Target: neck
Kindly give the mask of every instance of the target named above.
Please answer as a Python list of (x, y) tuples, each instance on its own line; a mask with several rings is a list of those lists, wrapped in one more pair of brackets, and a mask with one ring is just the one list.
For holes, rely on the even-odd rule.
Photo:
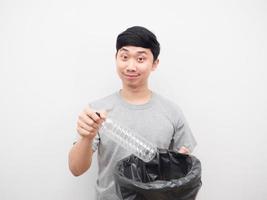
[(120, 94), (123, 99), (128, 102), (132, 104), (144, 104), (148, 102), (150, 100), (152, 92), (147, 87), (143, 88), (134, 88), (128, 89), (130, 88), (122, 87), (124, 88), (120, 90)]

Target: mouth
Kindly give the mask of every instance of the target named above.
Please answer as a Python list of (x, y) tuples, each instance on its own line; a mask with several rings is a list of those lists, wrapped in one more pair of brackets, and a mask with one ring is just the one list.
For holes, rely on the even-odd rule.
[(140, 76), (139, 74), (127, 74), (123, 73), (124, 76), (129, 79), (134, 79)]

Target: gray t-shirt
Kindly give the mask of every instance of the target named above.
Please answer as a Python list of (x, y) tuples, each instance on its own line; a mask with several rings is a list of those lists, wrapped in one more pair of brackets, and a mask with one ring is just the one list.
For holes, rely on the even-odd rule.
[[(134, 105), (127, 102), (121, 97), (119, 92), (115, 92), (115, 93), (99, 100), (90, 103), (91, 107), (96, 110), (108, 110), (108, 116), (124, 127), (137, 133), (154, 144), (159, 148), (168, 149), (172, 138), (174, 138), (173, 149), (177, 150), (182, 146), (186, 146), (191, 152), (197, 144), (180, 108), (175, 104), (153, 91), (151, 99), (147, 103), (140, 105)], [(98, 178), (96, 184), (96, 194), (98, 200), (116, 200), (120, 199), (116, 196), (113, 174), (114, 168), (117, 162), (123, 158), (130, 155), (131, 153), (108, 138), (106, 137), (104, 133), (100, 132), (95, 138), (93, 144), (93, 150), (97, 152), (98, 165), (99, 169), (98, 174)]]

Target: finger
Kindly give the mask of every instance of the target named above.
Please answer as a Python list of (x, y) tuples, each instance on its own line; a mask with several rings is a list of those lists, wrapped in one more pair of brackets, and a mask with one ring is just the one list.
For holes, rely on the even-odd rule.
[(77, 125), (86, 130), (90, 132), (91, 131), (97, 131), (98, 128), (96, 124), (91, 125), (93, 126), (86, 124), (88, 123), (85, 123), (81, 120), (80, 119), (77, 123)]
[(96, 113), (99, 113), (100, 118), (105, 120), (107, 117), (107, 111), (100, 111)]
[(189, 154), (190, 153), (189, 149), (183, 146), (178, 150), (179, 153), (184, 154)]
[(107, 112), (105, 111), (97, 111), (99, 112), (94, 112), (100, 117), (100, 121), (97, 123), (100, 125), (106, 120), (107, 116)]
[(94, 138), (96, 134), (96, 132), (90, 132), (80, 127), (77, 127), (77, 131), (81, 136), (86, 137)]
[(82, 136), (86, 136), (90, 135), (90, 132), (78, 126), (77, 128), (77, 132)]
[(94, 122), (98, 123), (100, 120), (100, 118), (94, 111), (87, 107), (84, 112), (85, 112), (85, 114), (91, 118)]
[(79, 116), (79, 120), (77, 121), (81, 121), (89, 126), (91, 126), (96, 129), (100, 128), (98, 127), (100, 126), (89, 117), (87, 116), (89, 115), (83, 114)]

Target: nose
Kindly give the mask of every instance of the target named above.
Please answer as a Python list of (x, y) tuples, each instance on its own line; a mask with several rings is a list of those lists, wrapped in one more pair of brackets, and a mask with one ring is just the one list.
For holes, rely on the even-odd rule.
[(129, 60), (129, 62), (127, 64), (126, 70), (131, 72), (136, 71), (136, 64), (133, 60)]

